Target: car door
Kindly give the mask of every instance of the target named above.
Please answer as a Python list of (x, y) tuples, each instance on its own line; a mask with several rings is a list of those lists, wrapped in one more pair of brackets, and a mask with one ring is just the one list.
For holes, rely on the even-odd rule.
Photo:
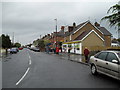
[(117, 63), (113, 63), (112, 60), (117, 60), (118, 62), (118, 59), (115, 53), (111, 52), (109, 52), (106, 59), (106, 63), (105, 66), (107, 70), (106, 73), (113, 76), (118, 77), (119, 73), (119, 65)]
[(119, 61), (118, 67), (119, 75), (118, 74), (119, 81), (120, 79), (120, 50), (117, 54)]
[(105, 68), (104, 70), (105, 66), (104, 68), (106, 61), (105, 60), (108, 53), (106, 52), (102, 52), (96, 56), (95, 57), (95, 63), (97, 67), (98, 71), (100, 71), (105, 72)]

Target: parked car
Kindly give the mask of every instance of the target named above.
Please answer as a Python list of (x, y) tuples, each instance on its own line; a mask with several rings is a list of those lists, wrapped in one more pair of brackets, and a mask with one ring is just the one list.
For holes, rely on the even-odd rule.
[(32, 50), (36, 52), (40, 52), (39, 48), (33, 48)]
[(22, 50), (24, 48), (20, 47), (19, 50)]
[(19, 51), (18, 48), (11, 48), (10, 51), (11, 54), (17, 53)]
[(114, 51), (116, 50), (112, 51), (114, 50), (105, 50), (107, 51), (102, 51), (93, 56), (90, 57), (90, 62), (89, 60), (90, 64), (91, 72), (93, 75), (96, 75), (98, 72), (106, 75), (116, 79), (120, 80), (120, 51), (118, 50)]

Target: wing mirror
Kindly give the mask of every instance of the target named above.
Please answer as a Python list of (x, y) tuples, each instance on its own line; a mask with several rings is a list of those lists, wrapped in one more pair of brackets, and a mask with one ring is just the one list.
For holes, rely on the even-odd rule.
[(116, 60), (112, 60), (112, 62), (118, 64), (118, 61)]

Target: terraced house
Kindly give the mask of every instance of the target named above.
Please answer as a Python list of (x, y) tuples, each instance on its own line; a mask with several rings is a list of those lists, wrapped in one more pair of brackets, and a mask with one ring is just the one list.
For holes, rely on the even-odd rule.
[(66, 29), (61, 29), (63, 30), (64, 34), (64, 42), (62, 46), (63, 50), (69, 51), (68, 50), (69, 46), (71, 48), (71, 52), (73, 53), (82, 54), (84, 49), (84, 47), (88, 47), (90, 49), (93, 47), (98, 47), (102, 46), (107, 47), (111, 46), (111, 38), (112, 34), (104, 27), (101, 27), (100, 24), (99, 25), (96, 21), (93, 25), (90, 21), (87, 21), (82, 23), (78, 25), (77, 26), (74, 22), (73, 25), (74, 26), (68, 26), (68, 31), (64, 31)]

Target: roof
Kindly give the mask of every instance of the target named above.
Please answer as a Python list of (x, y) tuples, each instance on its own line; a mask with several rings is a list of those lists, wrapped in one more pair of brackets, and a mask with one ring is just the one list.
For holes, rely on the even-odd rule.
[[(57, 33), (57, 36), (64, 37), (71, 35), (72, 34), (76, 33), (77, 31), (80, 30), (82, 27), (85, 26), (88, 22), (91, 22), (89, 20), (85, 22), (82, 23), (73, 28), (73, 31), (70, 32), (69, 31), (65, 32), (65, 35), (63, 30), (61, 30)], [(111, 36), (112, 34), (105, 27), (101, 27), (99, 26), (99, 27), (96, 27), (95, 25), (96, 29), (98, 29), (102, 34)], [(78, 36), (76, 39), (80, 40), (81, 38), (85, 37), (85, 35), (87, 35), (87, 33), (89, 33), (88, 31), (87, 32), (85, 32)], [(92, 25), (94, 26), (93, 24)], [(78, 38), (79, 38), (79, 39)]]
[(113, 35), (104, 27), (96, 27), (105, 35), (111, 35), (109, 36)]
[(82, 38), (83, 38), (91, 31), (87, 31), (82, 33), (74, 40), (82, 40)]
[(79, 40), (82, 41), (83, 40), (93, 32), (102, 40), (104, 41), (104, 39), (100, 36), (93, 30), (89, 31), (86, 31), (80, 34), (75, 40), (75, 41)]
[[(77, 26), (73, 29), (73, 31), (66, 35), (69, 35), (75, 33), (81, 28), (87, 24), (89, 21), (91, 23), (89, 20), (87, 21), (82, 23)], [(102, 34), (107, 35), (111, 35), (109, 36), (113, 35), (104, 27), (99, 27), (101, 26), (97, 27), (95, 26), (97, 30), (98, 28), (98, 32), (99, 30)], [(94, 26), (93, 23), (92, 25)]]
[(74, 28), (73, 27), (73, 31), (69, 32), (68, 30), (65, 34), (65, 36), (70, 36), (68, 35), (72, 34), (81, 27), (88, 22), (90, 21), (85, 21), (87, 22), (84, 22), (78, 25)]
[(84, 22), (76, 26), (71, 33), (72, 34), (81, 27), (88, 22), (90, 21), (85, 21), (87, 22)]

